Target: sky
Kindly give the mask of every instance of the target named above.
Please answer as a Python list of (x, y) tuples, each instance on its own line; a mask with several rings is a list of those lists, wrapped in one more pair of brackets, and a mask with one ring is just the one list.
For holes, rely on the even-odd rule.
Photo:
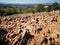
[(56, 2), (60, 3), (60, 0), (0, 0), (0, 3), (8, 3), (19, 4), (37, 4), (42, 3), (40, 4), (45, 3), (52, 3)]

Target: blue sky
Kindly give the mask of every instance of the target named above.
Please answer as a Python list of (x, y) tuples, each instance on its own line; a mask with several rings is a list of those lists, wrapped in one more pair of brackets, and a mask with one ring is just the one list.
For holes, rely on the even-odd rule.
[(60, 3), (60, 0), (0, 0), (0, 3), (9, 3), (20, 4), (32, 4), (43, 3), (52, 3), (56, 2)]

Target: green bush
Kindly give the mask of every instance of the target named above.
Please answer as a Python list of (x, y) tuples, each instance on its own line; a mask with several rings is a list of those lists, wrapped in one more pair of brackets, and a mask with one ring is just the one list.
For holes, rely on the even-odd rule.
[(37, 4), (36, 11), (39, 12), (43, 12), (44, 10), (44, 5), (40, 4), (38, 6)]
[(48, 7), (49, 11), (56, 10), (60, 10), (60, 5), (56, 2), (54, 3)]

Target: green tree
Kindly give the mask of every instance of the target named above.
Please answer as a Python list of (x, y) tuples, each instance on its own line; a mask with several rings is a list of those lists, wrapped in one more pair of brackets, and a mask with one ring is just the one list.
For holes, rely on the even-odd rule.
[(44, 10), (44, 5), (40, 4), (38, 4), (36, 8), (36, 11), (39, 12), (43, 12)]
[(56, 2), (54, 3), (48, 7), (49, 11), (56, 10), (60, 10), (60, 5)]

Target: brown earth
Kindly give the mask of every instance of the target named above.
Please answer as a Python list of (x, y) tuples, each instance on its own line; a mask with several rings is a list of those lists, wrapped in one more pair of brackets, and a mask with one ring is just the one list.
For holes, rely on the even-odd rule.
[(0, 45), (60, 45), (60, 11), (52, 11), (50, 12), (44, 12), (33, 14), (19, 14), (11, 16), (0, 17)]

